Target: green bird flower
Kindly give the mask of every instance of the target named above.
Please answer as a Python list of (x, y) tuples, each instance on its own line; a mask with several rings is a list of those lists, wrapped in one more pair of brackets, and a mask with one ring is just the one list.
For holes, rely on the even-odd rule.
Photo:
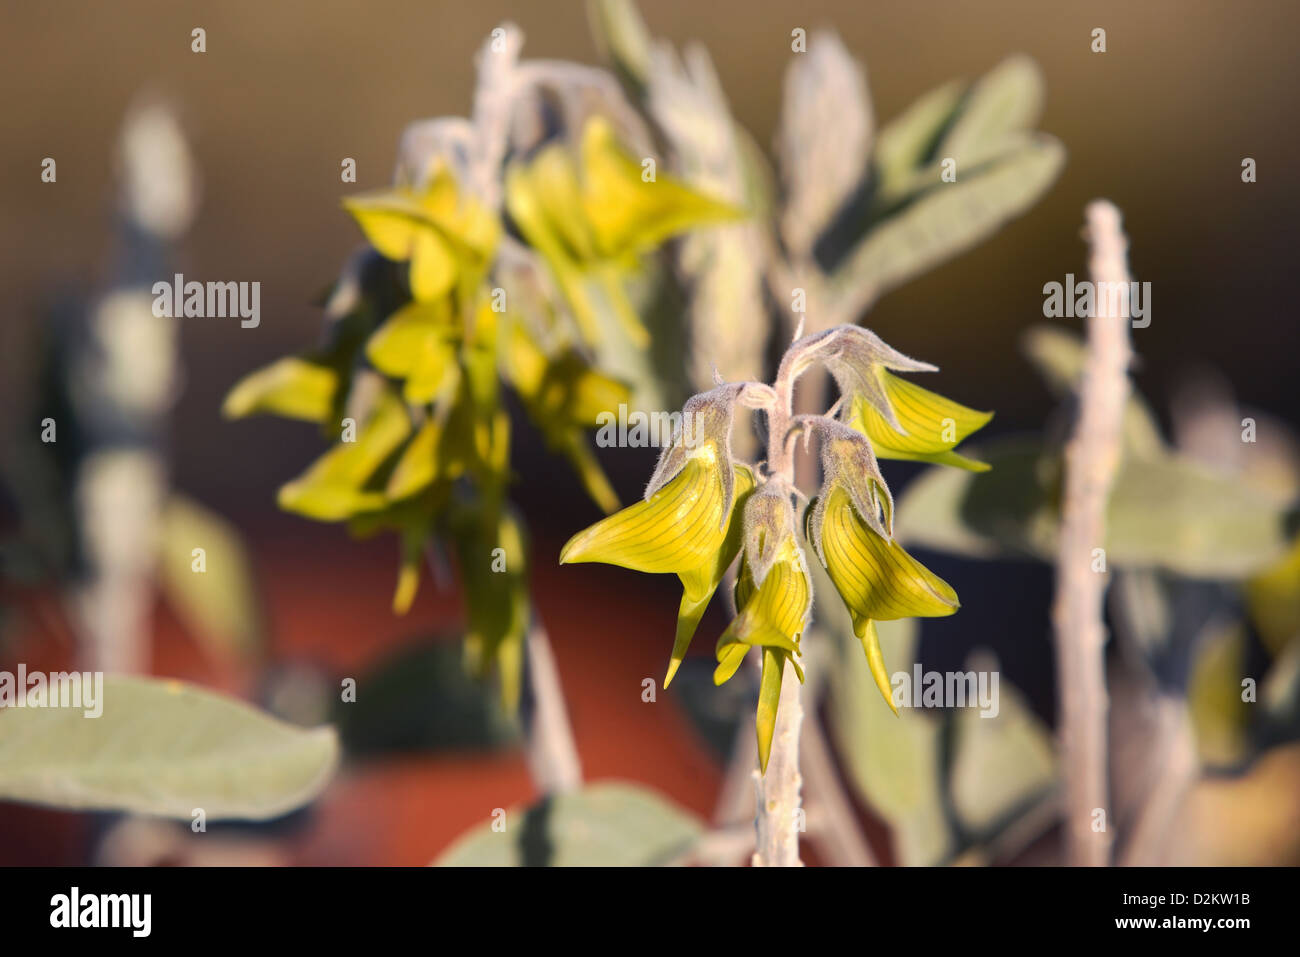
[(715, 684), (722, 684), (734, 675), (751, 649), (758, 646), (762, 654), (759, 700), (755, 718), (760, 768), (765, 774), (770, 752), (785, 665), (789, 660), (802, 683), (804, 675), (795, 657), (801, 653), (799, 641), (808, 623), (812, 605), (812, 586), (804, 553), (797, 540), (790, 488), (780, 482), (767, 482), (750, 496), (744, 507), (744, 546), (735, 592), (738, 615), (718, 640), (716, 653), (718, 663), (714, 676)]
[(992, 420), (992, 413), (978, 412), (893, 374), (890, 370), (913, 372), (936, 372), (938, 367), (912, 359), (884, 344), (873, 332), (857, 327), (842, 327), (829, 336), (827, 365), (841, 390), (841, 418), (870, 439), (876, 456), (883, 459), (914, 460), (957, 467), (979, 472), (988, 470), (988, 465), (953, 451), (956, 445)]
[(685, 655), (706, 607), (741, 547), (741, 523), (736, 519), (756, 481), (749, 467), (732, 462), (730, 435), (734, 406), (744, 387), (725, 385), (691, 399), (685, 406), (672, 443), (664, 451), (643, 499), (573, 536), (561, 552), (560, 563), (601, 562), (648, 573), (678, 574), (683, 586), (674, 644), (664, 684), (667, 688)]
[(807, 533), (834, 586), (851, 615), (855, 634), (863, 647), (871, 674), (886, 703), (897, 713), (874, 621), (951, 615), (960, 607), (953, 588), (918, 562), (892, 538), (892, 500), (878, 470), (871, 444), (856, 432), (836, 423), (828, 423), (822, 446), (824, 485), (806, 513)]

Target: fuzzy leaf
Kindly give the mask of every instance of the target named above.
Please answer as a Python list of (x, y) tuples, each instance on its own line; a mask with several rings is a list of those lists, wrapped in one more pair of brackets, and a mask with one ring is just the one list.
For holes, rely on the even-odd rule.
[(627, 783), (603, 782), (586, 786), (579, 792), (557, 795), (529, 808), (517, 806), (505, 811), (505, 830), (495, 830), (488, 822), (463, 835), (435, 861), (435, 866), (572, 866), (603, 867), (663, 865), (687, 850), (704, 829), (700, 820), (649, 789)]
[(234, 819), (262, 820), (277, 817), (312, 801), (323, 789), (335, 770), (339, 748), (332, 728), (304, 729), (290, 726), (239, 701), (181, 682), (108, 675), (103, 682), (103, 715), (92, 720), (75, 708), (0, 708), (0, 799), (16, 800), (72, 810), (87, 809), (152, 814), (186, 820), (200, 807), (209, 820)]

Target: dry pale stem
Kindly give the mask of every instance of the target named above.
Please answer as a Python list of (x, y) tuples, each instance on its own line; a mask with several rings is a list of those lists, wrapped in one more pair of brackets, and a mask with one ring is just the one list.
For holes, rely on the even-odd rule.
[[(1066, 447), (1061, 531), (1057, 559), (1057, 582), (1053, 610), (1060, 700), (1060, 732), (1064, 774), (1064, 802), (1067, 862), (1077, 865), (1100, 866), (1109, 863), (1111, 846), (1107, 764), (1107, 692), (1105, 683), (1103, 601), (1107, 580), (1105, 572), (1095, 571), (1094, 549), (1105, 548), (1105, 510), (1121, 454), (1123, 414), (1129, 391), (1127, 371), (1131, 356), (1126, 300), (1097, 294), (1095, 315), (1087, 320), (1087, 356), (1079, 397), (1079, 412), (1074, 434)], [(1127, 242), (1120, 225), (1120, 212), (1108, 201), (1096, 201), (1088, 205), (1086, 233), (1090, 246), (1089, 270), (1093, 283), (1128, 283)]]

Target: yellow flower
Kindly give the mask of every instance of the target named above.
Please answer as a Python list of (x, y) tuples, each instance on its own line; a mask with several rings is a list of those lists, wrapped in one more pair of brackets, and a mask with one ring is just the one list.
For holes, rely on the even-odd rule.
[(763, 656), (756, 724), (760, 769), (765, 773), (771, 747), (785, 663), (789, 659), (801, 682), (804, 674), (794, 656), (800, 654), (799, 640), (807, 625), (812, 603), (812, 588), (804, 554), (795, 537), (793, 513), (786, 487), (769, 483), (749, 497), (744, 509), (745, 545), (735, 592), (738, 615), (719, 639), (716, 650), (718, 664), (714, 676), (715, 684), (722, 684), (735, 674), (751, 647), (761, 647)]
[(683, 411), (682, 423), (672, 444), (665, 449), (643, 499), (573, 536), (561, 552), (560, 563), (602, 562), (643, 572), (677, 574), (683, 585), (674, 645), (664, 685), (668, 687), (685, 655), (705, 609), (741, 546), (741, 527), (736, 515), (756, 482), (749, 467), (732, 463), (729, 438), (737, 387), (725, 385), (690, 399)]
[(662, 173), (643, 179), (642, 161), (622, 150), (608, 121), (595, 115), (583, 127), (578, 157), (559, 142), (544, 147), (526, 164), (514, 163), (506, 175), (506, 207), (523, 236), (546, 260), (575, 316), (584, 339), (595, 345), (602, 337), (597, 305), (602, 301), (610, 307), (632, 344), (645, 349), (651, 339), (623, 289), (624, 276), (636, 268), (638, 255), (653, 249), (672, 236), (704, 224), (736, 219), (742, 214), (729, 205), (703, 196), (669, 175)]
[(971, 409), (879, 368), (877, 375), (880, 389), (897, 425), (892, 424), (862, 393), (853, 394), (848, 410), (848, 423), (871, 439), (877, 456), (884, 459), (916, 460), (962, 468), (977, 472), (988, 471), (989, 465), (952, 451), (955, 446), (989, 422), (994, 414)]
[[(676, 573), (684, 586), (673, 649), (664, 684), (667, 688), (682, 661), (705, 610), (727, 568), (733, 563), (740, 546), (739, 522), (735, 520), (736, 507), (727, 505), (718, 452), (711, 443), (692, 453), (681, 470), (668, 483), (645, 500), (633, 504), (572, 537), (561, 552), (560, 563), (602, 562), (647, 573)], [(746, 466), (734, 465), (735, 502), (740, 503), (754, 485), (753, 475)]]
[(473, 290), (478, 284), (499, 240), (500, 226), (494, 215), (472, 197), (461, 192), (450, 168), (439, 160), (422, 189), (400, 186), (384, 191), (345, 199), (344, 206), (351, 213), (373, 247), (387, 259), (409, 263), (409, 283), (412, 296), (419, 302), (433, 302), (456, 289)]
[(411, 421), (406, 407), (396, 395), (387, 389), (380, 394), (369, 414), (357, 428), (355, 437), (345, 436), (302, 474), (279, 489), (278, 502), (281, 508), (323, 521), (339, 521), (363, 512), (382, 508), (388, 501), (382, 486), (376, 484), (380, 468), (411, 434)]
[(842, 481), (830, 481), (808, 513), (809, 535), (835, 587), (852, 616), (855, 633), (862, 645), (875, 683), (892, 710), (898, 711), (893, 704), (889, 680), (873, 621), (953, 615), (960, 605), (953, 588), (910, 556), (901, 545), (876, 531), (882, 524), (873, 502), (866, 505), (872, 514), (864, 514), (850, 486)]
[(451, 300), (444, 298), (433, 302), (412, 301), (391, 315), (370, 337), (366, 345), (366, 357), (376, 369), (388, 376), (404, 380), (403, 398), (415, 406), (453, 396), (459, 384), (458, 353), (460, 330), (452, 321)]

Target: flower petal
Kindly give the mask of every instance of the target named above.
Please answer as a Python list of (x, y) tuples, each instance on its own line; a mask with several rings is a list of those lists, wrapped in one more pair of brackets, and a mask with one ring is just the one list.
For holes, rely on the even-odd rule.
[(646, 501), (637, 502), (570, 538), (561, 553), (560, 563), (601, 562), (649, 573), (680, 573), (707, 566), (714, 560), (724, 541), (727, 521), (723, 511), (723, 485), (719, 473), (716, 454), (708, 446), (690, 457), (678, 475)]
[(882, 389), (901, 429), (897, 431), (874, 405), (862, 397), (856, 397), (851, 409), (851, 424), (869, 437), (878, 458), (926, 461), (980, 471), (988, 470), (987, 465), (952, 452), (954, 447), (991, 420), (992, 414), (971, 409), (882, 369), (878, 373)]
[(869, 669), (875, 683), (891, 710), (897, 715), (898, 711), (892, 696), (892, 689), (880, 646), (878, 634), (873, 619), (859, 619), (855, 615), (855, 628), (867, 659)]
[(828, 492), (821, 537), (826, 568), (836, 588), (849, 610), (862, 619), (892, 620), (900, 618), (946, 616), (954, 613), (959, 606), (956, 593), (949, 585), (910, 556), (898, 543), (886, 540), (867, 527), (855, 510), (848, 495), (840, 486)]

